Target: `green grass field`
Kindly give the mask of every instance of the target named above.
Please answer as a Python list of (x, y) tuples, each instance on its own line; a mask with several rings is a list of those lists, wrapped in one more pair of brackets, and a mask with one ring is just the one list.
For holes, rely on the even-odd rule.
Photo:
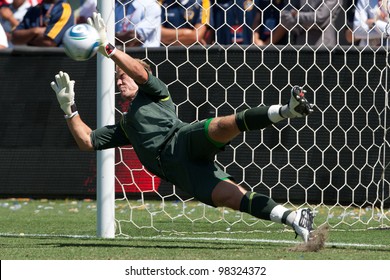
[[(143, 213), (141, 208), (132, 213), (134, 223), (121, 223), (122, 234), (114, 239), (106, 239), (96, 238), (96, 206), (95, 201), (53, 200), (0, 200), (1, 227), (0, 232), (0, 260), (147, 260), (204, 260), (208, 259), (221, 260), (375, 260), (390, 260), (390, 230), (386, 229), (359, 230), (352, 227), (330, 230), (328, 239), (323, 249), (317, 252), (299, 252), (292, 250), (300, 241), (293, 232), (275, 224), (256, 224), (256, 231), (248, 230), (247, 222), (234, 223), (237, 213), (226, 213), (226, 220), (232, 219), (230, 224), (218, 222), (218, 218), (209, 222), (204, 219), (197, 219), (195, 205), (191, 212), (194, 217), (192, 221), (176, 215), (167, 208), (153, 215), (153, 227), (148, 227), (150, 216), (142, 214), (137, 217), (136, 212)], [(118, 219), (126, 219), (130, 214), (118, 204), (116, 211)], [(153, 207), (158, 208), (160, 203), (149, 202)], [(324, 219), (319, 212), (316, 218), (320, 221)], [(227, 231), (226, 227), (233, 228)], [(167, 213), (172, 219), (167, 218)]]

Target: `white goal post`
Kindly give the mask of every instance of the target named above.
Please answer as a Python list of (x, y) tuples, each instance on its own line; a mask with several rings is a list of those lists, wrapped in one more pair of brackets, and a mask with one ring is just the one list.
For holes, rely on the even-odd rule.
[[(245, 108), (286, 102), (289, 89), (296, 84), (302, 85), (308, 92), (308, 98), (316, 105), (314, 114), (305, 120), (291, 120), (262, 131), (245, 133), (238, 137), (224, 152), (217, 156), (218, 163), (246, 188), (269, 195), (280, 203), (293, 208), (308, 205), (313, 208), (318, 217), (316, 226), (327, 225), (336, 230), (383, 228), (390, 227), (390, 171), (388, 167), (390, 158), (389, 117), (389, 57), (385, 47), (362, 47), (350, 45), (338, 45), (333, 48), (314, 48), (310, 46), (278, 45), (259, 46), (223, 45), (217, 43), (209, 46), (163, 46), (159, 48), (132, 48), (127, 51), (151, 64), (155, 74), (168, 85), (179, 116), (188, 123), (210, 117), (238, 112)], [(184, 231), (195, 232), (231, 232), (237, 230), (261, 230), (274, 225), (228, 209), (215, 209), (198, 202), (175, 187), (150, 174), (137, 160), (131, 146), (115, 149), (115, 161), (108, 160), (115, 167), (115, 179), (102, 165), (100, 177), (110, 182), (98, 188), (98, 208), (103, 208), (107, 198), (111, 201), (115, 195), (115, 218), (111, 209), (102, 212), (99, 223), (110, 229), (108, 236), (98, 231), (101, 237), (113, 237), (112, 226), (115, 222), (115, 236), (128, 236), (132, 229), (149, 229), (160, 233)], [(113, 2), (98, 0), (104, 19), (108, 19), (112, 12)], [(115, 98), (116, 107), (115, 114), (117, 122), (126, 108), (125, 104), (116, 93)], [(345, 16), (343, 22), (337, 26), (339, 38), (348, 27)], [(350, 7), (342, 6), (343, 14), (346, 15)], [(99, 165), (107, 160), (99, 157)], [(103, 212), (109, 216), (105, 221)]]
[[(115, 193), (114, 189), (115, 175), (115, 153), (114, 148), (97, 152), (97, 214), (97, 236), (104, 238), (115, 238)], [(98, 53), (97, 64), (97, 128), (115, 123), (115, 104), (114, 100), (115, 86), (115, 80), (114, 63), (110, 60), (99, 54)], [(113, 42), (115, 38), (114, 31), (115, 21), (114, 12), (114, 0), (110, 1), (98, 0), (98, 9), (101, 13), (102, 17), (106, 23), (108, 39)]]

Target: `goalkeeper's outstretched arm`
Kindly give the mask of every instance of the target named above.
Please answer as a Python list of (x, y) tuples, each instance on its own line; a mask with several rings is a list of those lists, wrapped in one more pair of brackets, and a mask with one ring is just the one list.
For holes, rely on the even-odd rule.
[(90, 127), (83, 122), (78, 113), (76, 105), (74, 99), (75, 94), (74, 91), (74, 87), (75, 81), (69, 79), (69, 75), (65, 72), (60, 71), (55, 77), (55, 81), (51, 81), (51, 86), (56, 94), (57, 98), (61, 108), (65, 114), (65, 119), (67, 120), (67, 124), (79, 148), (84, 151), (94, 151), (94, 150), (90, 136), (92, 131)]
[[(74, 81), (70, 79), (67, 73), (60, 71), (55, 77), (55, 81), (51, 82), (51, 86), (55, 92), (61, 108), (64, 112), (68, 127), (74, 138), (79, 148), (84, 151), (95, 151), (91, 138), (92, 129), (88, 125), (83, 122), (78, 113), (74, 99)], [(94, 13), (92, 17), (86, 21), (97, 30), (99, 34), (101, 43), (98, 51), (105, 56), (111, 58), (119, 67), (138, 84), (143, 84), (147, 82), (148, 78), (148, 73), (145, 69), (144, 66), (135, 59), (124, 52), (116, 49), (113, 45), (108, 42), (106, 34), (106, 27), (104, 22), (99, 13)]]
[(124, 52), (119, 50), (107, 40), (106, 27), (105, 23), (100, 14), (101, 13), (93, 13), (92, 17), (87, 19), (88, 24), (95, 28), (99, 34), (100, 40), (99, 52), (103, 55), (107, 57), (112, 59), (118, 66), (138, 84), (143, 84), (147, 82), (148, 78), (148, 74), (143, 65), (142, 65), (135, 59)]
[(67, 123), (68, 127), (76, 142), (80, 150), (85, 151), (94, 151), (94, 148), (91, 141), (91, 134), (92, 130), (89, 126), (85, 124), (79, 115), (78, 115), (70, 119), (67, 119)]

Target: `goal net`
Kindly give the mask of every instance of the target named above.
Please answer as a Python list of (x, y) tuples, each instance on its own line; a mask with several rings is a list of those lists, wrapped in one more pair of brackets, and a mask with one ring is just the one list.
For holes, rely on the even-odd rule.
[[(141, 58), (150, 63), (156, 75), (168, 85), (173, 100), (177, 105), (177, 114), (185, 122), (194, 122), (207, 118), (235, 113), (250, 107), (262, 105), (283, 104), (288, 101), (290, 88), (295, 85), (302, 85), (307, 91), (307, 99), (315, 104), (315, 112), (306, 119), (294, 119), (279, 123), (264, 130), (244, 133), (237, 138), (215, 159), (226, 171), (234, 176), (236, 181), (248, 189), (271, 196), (275, 201), (291, 208), (306, 206), (312, 207), (317, 216), (315, 226), (327, 225), (334, 229), (360, 229), (390, 227), (390, 171), (388, 167), (390, 155), (389, 133), (388, 53), (384, 47), (360, 46), (349, 44), (342, 40), (344, 33), (351, 29), (346, 16), (355, 8), (353, 1), (351, 5), (340, 6), (338, 20), (330, 23), (337, 35), (335, 47), (324, 46), (316, 47), (309, 44), (296, 45), (289, 41), (284, 45), (273, 44), (258, 46), (254, 44), (221, 44), (216, 40), (207, 45), (192, 44), (164, 45), (159, 48), (131, 48), (131, 55)], [(230, 232), (242, 230), (263, 230), (274, 224), (228, 209), (210, 207), (199, 202), (173, 185), (163, 181), (146, 170), (138, 160), (132, 146), (116, 149), (116, 222), (118, 235), (128, 235), (132, 228), (162, 232)], [(116, 119), (120, 118), (128, 106), (117, 93)], [(250, 10), (241, 7), (237, 10), (244, 19), (249, 19)], [(212, 2), (210, 8), (231, 9), (218, 4)], [(253, 28), (244, 20), (239, 28)], [(216, 34), (219, 28), (211, 25), (210, 30)], [(260, 21), (261, 27), (267, 23)]]

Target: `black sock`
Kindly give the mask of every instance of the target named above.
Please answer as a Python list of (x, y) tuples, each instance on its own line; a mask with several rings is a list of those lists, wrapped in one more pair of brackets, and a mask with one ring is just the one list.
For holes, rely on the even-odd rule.
[(262, 129), (272, 124), (271, 120), (269, 118), (267, 113), (269, 108), (269, 106), (261, 106), (259, 107), (251, 108), (243, 111), (236, 114), (236, 121), (238, 128), (242, 131), (257, 130)]
[(252, 192), (248, 191), (244, 196), (241, 201), (240, 207), (239, 211), (247, 213), (250, 214), (258, 218), (265, 220), (271, 220), (270, 216), (272, 209), (276, 206), (277, 206), (276, 202), (269, 197), (255, 192)]

